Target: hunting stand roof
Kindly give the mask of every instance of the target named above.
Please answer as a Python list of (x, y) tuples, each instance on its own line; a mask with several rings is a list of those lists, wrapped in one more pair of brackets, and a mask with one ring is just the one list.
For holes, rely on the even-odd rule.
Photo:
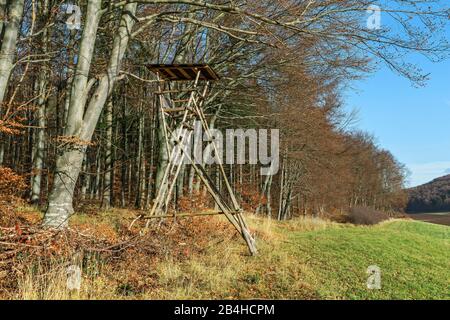
[(209, 81), (220, 80), (220, 78), (216, 72), (209, 65), (205, 64), (153, 64), (151, 65), (147, 65), (147, 68), (151, 71), (158, 74), (163, 80), (174, 81), (195, 81), (197, 77), (198, 72), (200, 72), (199, 80), (207, 80)]

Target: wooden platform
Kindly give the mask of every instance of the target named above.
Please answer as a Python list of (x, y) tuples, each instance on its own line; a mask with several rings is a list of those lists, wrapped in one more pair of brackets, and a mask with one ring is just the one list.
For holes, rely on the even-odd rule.
[(199, 80), (210, 81), (216, 81), (221, 79), (216, 72), (209, 65), (205, 64), (153, 64), (146, 66), (149, 70), (159, 75), (161, 79), (169, 81), (196, 81), (197, 73), (200, 72)]

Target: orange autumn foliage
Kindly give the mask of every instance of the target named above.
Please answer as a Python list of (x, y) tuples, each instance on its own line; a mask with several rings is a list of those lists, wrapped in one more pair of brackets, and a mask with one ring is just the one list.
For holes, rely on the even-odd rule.
[(0, 223), (3, 225), (10, 225), (16, 223), (16, 210), (17, 204), (22, 201), (21, 196), (25, 190), (27, 186), (23, 177), (15, 172), (11, 169), (6, 167), (0, 167)]

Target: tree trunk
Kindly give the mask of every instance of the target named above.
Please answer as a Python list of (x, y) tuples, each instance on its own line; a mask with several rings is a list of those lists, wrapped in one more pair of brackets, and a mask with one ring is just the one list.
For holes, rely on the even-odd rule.
[(31, 194), (31, 203), (38, 203), (40, 200), (41, 189), (42, 173), (44, 161), (45, 143), (46, 110), (46, 102), (44, 97), (46, 88), (46, 76), (44, 72), (42, 72), (40, 77), (39, 86), (40, 97), (38, 100), (38, 127), (36, 135), (36, 141), (34, 142), (35, 150), (33, 160), (33, 175), (31, 183), (32, 187)]
[(3, 102), (7, 89), (10, 76), (14, 66), (14, 60), (17, 55), (16, 52), (16, 45), (19, 32), (20, 24), (22, 17), (24, 4), (24, 0), (13, 0), (9, 2), (8, 13), (8, 23), (4, 25), (1, 36), (0, 65), (0, 104)]
[[(5, 146), (6, 145), (2, 142), (0, 142), (0, 166), (2, 166), (4, 162)], [(4, 135), (0, 133), (0, 141), (3, 140)]]
[(105, 111), (106, 140), (105, 168), (103, 188), (102, 207), (106, 209), (110, 208), (112, 200), (112, 153), (113, 119), (113, 104), (111, 98), (107, 104)]
[(7, 1), (5, 0), (0, 0), (0, 37), (4, 36), (2, 35), (4, 27), (4, 26), (6, 19), (5, 20), (6, 13), (6, 7)]
[(61, 228), (67, 226), (68, 219), (73, 212), (73, 194), (80, 171), (84, 153), (84, 149), (75, 149), (71, 150), (65, 150), (58, 156), (56, 164), (56, 169), (53, 186), (52, 190), (49, 197), (49, 203), (44, 220), (44, 225), (53, 228)]
[(163, 180), (165, 173), (167, 167), (169, 163), (169, 156), (165, 141), (166, 141), (165, 133), (163, 125), (163, 116), (159, 110), (158, 112), (158, 118), (157, 137), (159, 149), (158, 150), (158, 163), (156, 175), (155, 179), (155, 187), (156, 193), (162, 186)]
[(145, 185), (145, 176), (146, 178), (145, 172), (146, 168), (145, 167), (145, 156), (144, 143), (145, 135), (144, 137), (145, 127), (145, 117), (142, 111), (143, 109), (141, 105), (139, 122), (138, 137), (138, 155), (137, 162), (138, 160), (137, 183), (137, 191), (135, 205), (137, 209), (141, 209), (144, 207)]
[[(272, 179), (273, 175), (269, 174), (268, 176), (267, 174), (265, 181), (261, 194), (261, 199), (256, 210), (256, 215), (260, 214), (263, 207), (262, 199), (266, 196), (267, 201), (269, 201), (270, 194), (270, 186), (272, 182)], [(270, 206), (270, 203), (269, 205), (267, 208), (271, 207)], [(269, 212), (266, 213), (269, 215)]]
[(145, 208), (149, 208), (150, 202), (152, 198), (152, 194), (153, 188), (152, 189), (153, 181), (153, 174), (154, 158), (155, 138), (155, 128), (153, 123), (151, 124), (150, 135), (150, 160), (148, 173), (147, 182), (147, 190)]
[[(42, 177), (42, 173), (44, 160), (45, 142), (46, 112), (47, 75), (47, 66), (44, 66), (44, 70), (39, 73), (38, 88), (38, 114), (37, 112), (38, 120), (38, 128), (35, 136), (36, 140), (34, 144), (35, 150), (33, 161), (33, 168), (34, 174), (31, 183), (32, 187), (31, 194), (31, 203), (38, 203), (40, 200)], [(42, 50), (44, 54), (48, 52), (48, 30), (44, 29), (42, 36)], [(45, 18), (48, 13), (48, 1), (44, 1), (42, 6), (41, 13)]]
[(69, 216), (73, 213), (73, 194), (76, 182), (78, 178), (86, 148), (85, 144), (91, 141), (92, 136), (105, 103), (112, 90), (117, 78), (122, 60), (128, 45), (131, 30), (135, 22), (133, 18), (136, 11), (137, 3), (127, 4), (123, 9), (119, 28), (114, 38), (107, 72), (99, 77), (98, 84), (85, 110), (87, 96), (88, 78), (101, 12), (102, 0), (90, 0), (88, 4), (86, 23), (82, 37), (78, 62), (72, 86), (71, 102), (69, 107), (68, 120), (65, 132), (65, 136), (72, 136), (81, 140), (81, 146), (73, 143), (68, 144), (61, 151), (57, 159), (55, 181), (50, 195), (48, 208), (44, 218), (44, 226), (58, 228), (67, 226)]
[(90, 180), (90, 175), (88, 172), (88, 160), (87, 155), (85, 152), (84, 156), (82, 168), (83, 170), (83, 179), (81, 189), (81, 196), (83, 200), (86, 200), (88, 198), (87, 196)]
[(285, 186), (285, 161), (283, 161), (281, 172), (280, 183), (280, 187), (278, 209), (278, 213), (277, 220), (279, 220), (280, 221), (282, 217), (281, 215), (284, 202)]
[(267, 193), (266, 212), (268, 218), (272, 218), (272, 211), (271, 200), (272, 202), (271, 195), (271, 189), (272, 185), (273, 177), (274, 176), (270, 175), (270, 179), (267, 188)]
[[(196, 121), (194, 125), (195, 126), (194, 130), (193, 145), (193, 150), (194, 158), (197, 162), (201, 159), (202, 155), (202, 138), (203, 140), (202, 133), (202, 126), (200, 122)], [(188, 184), (188, 189), (189, 195), (192, 195), (195, 188), (196, 193), (200, 192), (199, 191), (199, 184), (194, 185), (195, 169), (191, 164), (189, 171)]]
[(126, 206), (126, 197), (127, 175), (128, 148), (127, 119), (127, 105), (126, 92), (124, 89), (123, 96), (122, 113), (122, 117), (121, 126), (123, 143), (122, 148), (123, 148), (121, 170), (121, 199), (120, 203), (122, 208)]

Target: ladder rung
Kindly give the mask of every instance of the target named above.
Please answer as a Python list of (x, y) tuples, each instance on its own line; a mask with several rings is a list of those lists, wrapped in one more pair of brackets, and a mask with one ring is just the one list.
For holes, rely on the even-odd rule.
[(187, 110), (187, 108), (185, 107), (180, 107), (176, 108), (163, 108), (163, 111), (167, 113), (181, 112)]
[(179, 93), (183, 93), (196, 91), (196, 89), (183, 89), (179, 90), (172, 90), (158, 91), (154, 93), (156, 94), (166, 94)]
[(185, 103), (190, 101), (192, 99), (181, 99), (177, 100), (172, 100), (173, 103)]

